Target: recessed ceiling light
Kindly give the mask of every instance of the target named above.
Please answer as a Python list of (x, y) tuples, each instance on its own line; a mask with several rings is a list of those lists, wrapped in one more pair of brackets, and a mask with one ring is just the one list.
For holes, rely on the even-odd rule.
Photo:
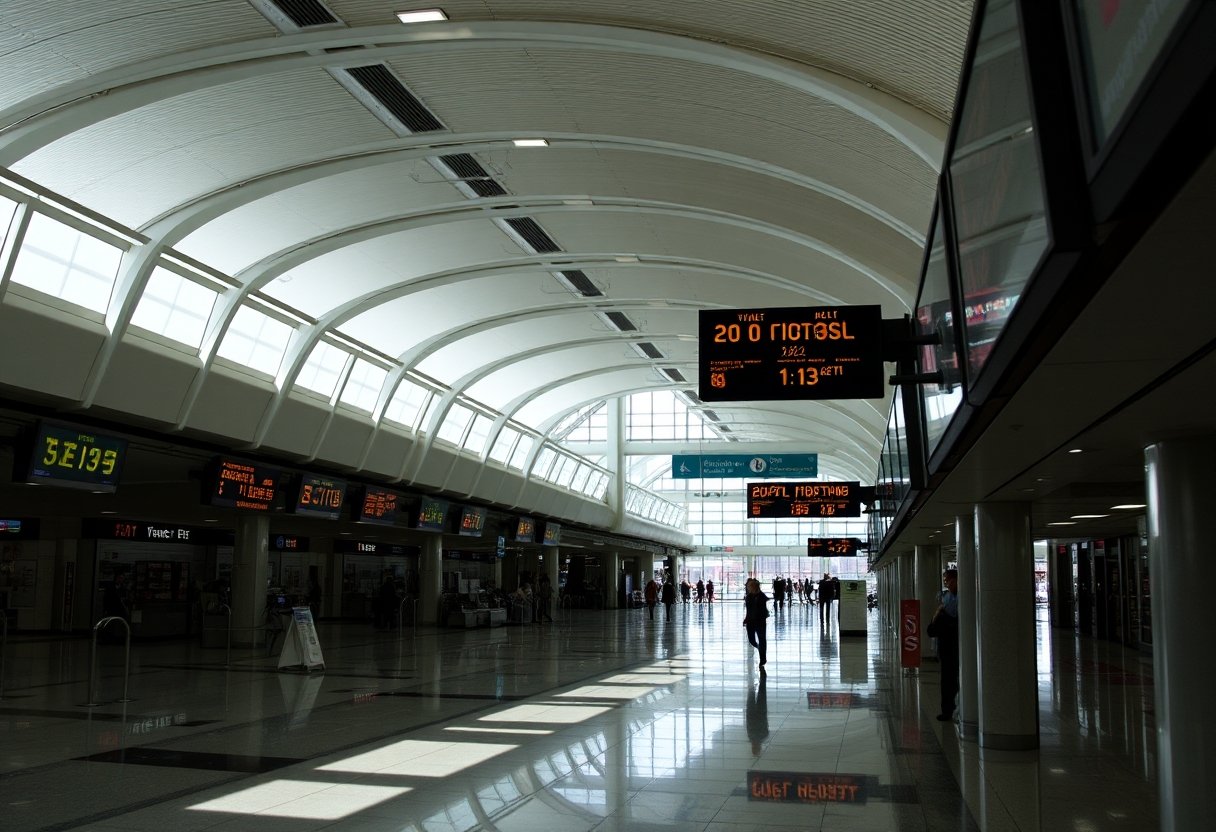
[(1071, 515), (1072, 519), (1094, 519), (1103, 518), (1109, 516), (1108, 514), (1081, 514), (1079, 515)]
[(1078, 454), (1083, 452), (1083, 449), (1079, 448), (1074, 448), (1069, 450), (1068, 451), (1069, 454)]
[(1147, 506), (1144, 504), (1121, 504), (1110, 507), (1113, 510), (1122, 510), (1141, 509)]
[(514, 139), (513, 144), (517, 147), (545, 147), (549, 146), (549, 142), (545, 139), (541, 138), (521, 138), (519, 139)]
[(562, 199), (563, 204), (570, 206), (592, 206), (595, 204), (593, 200), (589, 199)]
[(116, 511), (112, 510), (102, 510), (99, 514), (106, 515), (112, 515), (116, 514)]
[(616, 262), (623, 263), (634, 263), (639, 262), (639, 258), (636, 256), (617, 256), (613, 258)]
[(218, 519), (214, 518), (207, 518), (203, 520), (205, 521), (203, 522), (210, 523), (215, 523), (219, 522)]
[(352, 533), (348, 531), (343, 531), (338, 534), (345, 536), (348, 536)]
[(1030, 487), (1025, 488), (1021, 489), (1022, 492), (1027, 493), (1032, 493), (1036, 490), (1035, 489)]
[(407, 24), (426, 22), (444, 21), (449, 20), (447, 16), (441, 9), (435, 8), (427, 9), (397, 12), (396, 15), (400, 22)]
[(1049, 526), (1061, 526), (1076, 525), (1076, 523), (1071, 521), (1061, 521), (1057, 522), (1052, 522), (1046, 524)]

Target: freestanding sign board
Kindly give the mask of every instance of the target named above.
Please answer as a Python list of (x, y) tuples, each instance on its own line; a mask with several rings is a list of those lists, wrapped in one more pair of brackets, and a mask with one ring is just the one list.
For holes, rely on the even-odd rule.
[(840, 595), (838, 602), (839, 631), (842, 636), (867, 635), (867, 586), (864, 580), (845, 580), (840, 582)]
[(920, 602), (916, 599), (902, 599), (900, 605), (901, 667), (906, 668), (919, 668), (921, 664), (920, 637)]
[(307, 671), (324, 670), (324, 662), (321, 649), (309, 607), (293, 607), (289, 625), (278, 663), (278, 669), (291, 668), (301, 668)]
[(699, 397), (705, 402), (734, 401), (867, 399), (882, 398), (885, 392), (881, 307), (877, 305), (709, 310), (699, 311)]

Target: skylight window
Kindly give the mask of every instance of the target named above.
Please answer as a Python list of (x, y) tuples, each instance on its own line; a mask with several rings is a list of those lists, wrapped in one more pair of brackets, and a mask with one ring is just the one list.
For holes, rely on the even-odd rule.
[(39, 212), (33, 212), (11, 278), (14, 283), (24, 285), (76, 305), (101, 313), (106, 312), (123, 252), (120, 248)]
[(320, 394), (328, 398), (332, 397), (337, 387), (338, 382), (348, 362), (352, 357), (350, 353), (324, 341), (320, 341), (315, 346), (296, 380), (296, 385)]
[(512, 454), (508, 463), (508, 467), (522, 471), (526, 462), (528, 455), (531, 451), (535, 440), (533, 437), (526, 434), (521, 434), (518, 442)]
[(374, 410), (388, 373), (386, 369), (361, 358), (356, 358), (354, 366), (340, 396), (340, 402), (370, 413)]
[(500, 431), (490, 452), (490, 459), (505, 465), (510, 456), (513, 445), (520, 435), (518, 431), (505, 425)]
[(407, 379), (403, 379), (400, 383), (384, 414), (385, 418), (398, 423), (412, 429), (416, 427), (420, 413), (428, 405), (433, 392), (418, 385)]
[(449, 409), (447, 414), (437, 433), (437, 438), (456, 445), (460, 445), (466, 429), (473, 415), (471, 409), (459, 404), (453, 404)]
[(249, 306), (241, 306), (232, 320), (218, 349), (217, 355), (271, 376), (277, 374), (293, 330), (291, 326)]
[(197, 349), (201, 344), (218, 295), (216, 291), (158, 265), (154, 270), (142, 294), (131, 321), (133, 325)]
[(442, 9), (436, 8), (397, 12), (396, 15), (400, 22), (404, 24), (410, 24), (426, 22), (432, 22), (447, 21), (448, 17)]
[(494, 420), (484, 414), (478, 413), (474, 419), (464, 443), (465, 450), (480, 455), (484, 449)]

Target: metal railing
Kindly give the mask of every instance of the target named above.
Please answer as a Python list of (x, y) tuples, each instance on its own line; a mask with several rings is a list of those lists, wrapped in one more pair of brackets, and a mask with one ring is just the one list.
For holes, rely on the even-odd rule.
[(88, 700), (83, 707), (95, 707), (102, 703), (96, 702), (95, 687), (97, 641), (100, 630), (115, 621), (121, 622), (125, 628), (124, 660), (123, 697), (115, 701), (123, 703), (132, 701), (128, 696), (128, 691), (130, 660), (130, 649), (131, 629), (129, 624), (122, 616), (109, 616), (101, 619), (94, 625), (91, 643), (88, 689)]
[(399, 637), (403, 636), (404, 632), (404, 622), (403, 609), (406, 602), (411, 602), (411, 627), (415, 638), (417, 634), (417, 614), (418, 598), (406, 595), (402, 598), (399, 604), (397, 619)]
[(8, 616), (6, 610), (0, 610), (0, 619), (3, 623), (3, 633), (0, 639), (0, 700), (3, 700), (4, 684), (5, 654), (7, 645), (8, 625)]

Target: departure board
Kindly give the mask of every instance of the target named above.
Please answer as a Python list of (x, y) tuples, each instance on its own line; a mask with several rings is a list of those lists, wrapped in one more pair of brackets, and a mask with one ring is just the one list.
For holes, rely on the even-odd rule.
[(213, 463), (213, 472), (205, 487), (205, 502), (213, 506), (226, 507), (257, 511), (269, 511), (275, 500), (277, 483), (281, 473), (279, 469), (260, 464), (225, 458), (217, 458)]
[(449, 505), (447, 501), (431, 497), (422, 497), (417, 518), (416, 528), (420, 530), (442, 532), (444, 531)]
[(395, 525), (400, 517), (403, 502), (401, 493), (391, 490), (368, 485), (365, 490), (358, 515), (356, 519), (360, 522), (382, 525)]
[(125, 439), (105, 435), (86, 428), (40, 421), (34, 440), (34, 445), (26, 482), (80, 488), (98, 492), (112, 492), (116, 490), (127, 451), (127, 443)]
[(747, 483), (747, 516), (752, 519), (812, 518), (831, 517), (859, 517), (861, 512), (860, 482), (777, 482)]
[(873, 305), (856, 306), (774, 308), (739, 310), (700, 310), (699, 315), (699, 397), (704, 401), (823, 400), (883, 398), (885, 387), (881, 337), (882, 331), (881, 307)]
[(331, 519), (339, 519), (344, 505), (347, 485), (345, 480), (305, 473), (301, 478), (300, 485), (293, 510), (295, 514), (316, 516)]
[(863, 543), (859, 538), (849, 537), (847, 538), (807, 538), (808, 556), (826, 557), (831, 556), (855, 556)]
[(480, 537), (483, 531), (488, 512), (483, 508), (464, 506), (461, 513), (458, 534), (464, 536)]

